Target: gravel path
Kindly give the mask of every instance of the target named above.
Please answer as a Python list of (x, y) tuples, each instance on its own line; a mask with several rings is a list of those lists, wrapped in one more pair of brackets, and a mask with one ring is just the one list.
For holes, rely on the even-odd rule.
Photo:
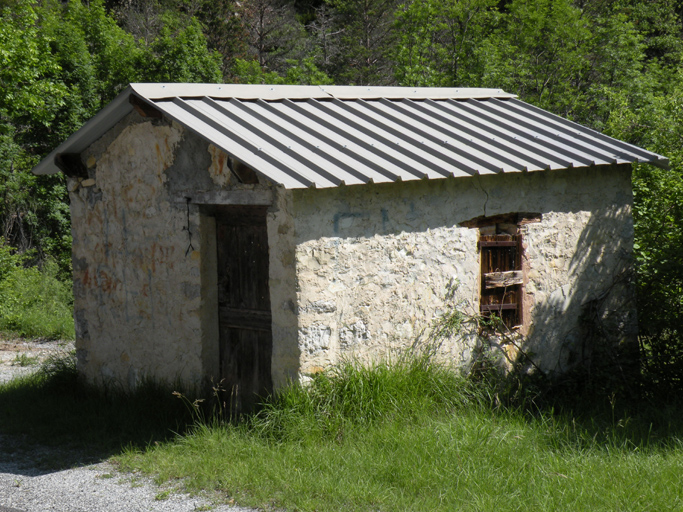
[(120, 474), (110, 463), (104, 462), (84, 467), (49, 473), (31, 472), (12, 463), (0, 463), (0, 512), (4, 507), (29, 512), (89, 512), (98, 511), (117, 512), (140, 512), (144, 511), (163, 512), (189, 512), (199, 510), (211, 510), (215, 512), (248, 512), (248, 509), (227, 505), (215, 505), (206, 497), (195, 497), (178, 492), (170, 487), (164, 488), (158, 487), (148, 479), (132, 474)]
[[(159, 487), (148, 478), (132, 473), (121, 473), (110, 463), (106, 461), (65, 470), (46, 471), (40, 463), (47, 458), (61, 457), (60, 451), (43, 447), (27, 447), (24, 440), (9, 437), (0, 433), (0, 512), (148, 512), (186, 512), (202, 510), (210, 510), (216, 512), (255, 512), (255, 510), (228, 505), (216, 505), (210, 496), (191, 496), (171, 487)], [(39, 362), (52, 355), (71, 350), (74, 346), (57, 342), (35, 343), (0, 341), (0, 382), (5, 382), (17, 376), (37, 369)]]
[(74, 342), (50, 341), (35, 341), (29, 342), (20, 340), (8, 341), (0, 340), (0, 383), (5, 382), (15, 377), (35, 371), (39, 366), (42, 361), (51, 356), (58, 356), (61, 354), (65, 354), (74, 349)]

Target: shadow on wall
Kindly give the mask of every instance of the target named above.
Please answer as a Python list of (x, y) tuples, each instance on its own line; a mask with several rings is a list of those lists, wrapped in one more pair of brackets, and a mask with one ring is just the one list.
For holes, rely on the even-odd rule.
[[(633, 236), (629, 166), (603, 166), (577, 169), (349, 187), (343, 189), (294, 191), (300, 323), (316, 327), (326, 335), (323, 343), (311, 343), (311, 354), (324, 362), (324, 355), (345, 344), (339, 332), (348, 326), (362, 325), (355, 331), (354, 346), (384, 348), (378, 334), (404, 345), (432, 320), (444, 305), (446, 286), (455, 278), (460, 284), (457, 297), (475, 306), (479, 299), (480, 262), (477, 244), (479, 229), (461, 227), (468, 220), (520, 212), (541, 212), (543, 221), (522, 226), (528, 272), (524, 289), (529, 334), (519, 346), (545, 374), (556, 376), (583, 365), (590, 368), (597, 347), (605, 347), (608, 356), (629, 352), (635, 343), (636, 320), (630, 272)], [(413, 328), (400, 333), (396, 325), (409, 325)], [(390, 318), (392, 322), (380, 323), (381, 318)]]
[[(632, 253), (633, 227), (629, 206), (614, 205), (591, 212), (580, 212), (573, 214), (577, 221), (582, 215), (590, 217), (578, 237), (564, 236), (557, 231), (537, 229), (531, 224), (525, 242), (525, 258), (532, 258), (530, 275), (525, 286), (525, 300), (530, 306), (527, 337), (520, 337), (506, 351), (514, 368), (528, 371), (535, 367), (554, 380), (571, 372), (579, 372), (589, 380), (599, 368), (610, 373), (608, 378), (621, 387), (628, 387), (638, 366), (637, 323)], [(547, 277), (536, 271), (538, 265), (545, 265)], [(552, 274), (562, 275), (562, 279), (552, 280)]]

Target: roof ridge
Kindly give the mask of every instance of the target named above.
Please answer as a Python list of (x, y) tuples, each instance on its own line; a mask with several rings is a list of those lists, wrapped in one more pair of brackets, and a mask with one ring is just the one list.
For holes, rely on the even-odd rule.
[(407, 87), (397, 86), (356, 86), (334, 85), (319, 86), (311, 85), (228, 84), (152, 83), (131, 83), (130, 87), (137, 94), (149, 100), (160, 100), (178, 97), (185, 98), (211, 97), (215, 99), (268, 100), (324, 99), (328, 98), (347, 99), (477, 99), (494, 98), (502, 99), (518, 97), (500, 89), (478, 88)]

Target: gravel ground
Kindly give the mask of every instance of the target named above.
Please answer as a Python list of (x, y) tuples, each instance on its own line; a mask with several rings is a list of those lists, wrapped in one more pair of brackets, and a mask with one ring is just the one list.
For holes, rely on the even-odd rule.
[[(159, 487), (148, 478), (132, 473), (121, 473), (110, 463), (106, 461), (59, 471), (46, 471), (40, 462), (48, 458), (62, 457), (58, 450), (35, 446), (27, 448), (25, 440), (9, 437), (0, 433), (0, 506), (0, 512), (140, 512), (144, 511), (161, 512), (187, 512), (201, 510), (210, 510), (216, 512), (256, 512), (253, 510), (230, 505), (217, 505), (211, 496), (190, 496), (173, 487)], [(5, 382), (19, 375), (36, 370), (40, 362), (50, 356), (73, 349), (73, 344), (65, 344), (58, 342), (0, 342), (0, 382)], [(72, 455), (68, 460), (78, 460)]]
[(40, 363), (50, 356), (58, 356), (62, 354), (66, 354), (75, 348), (73, 342), (51, 341), (35, 341), (29, 342), (20, 340), (10, 341), (4, 341), (0, 340), (0, 383), (5, 382), (15, 377), (35, 371), (39, 367)]

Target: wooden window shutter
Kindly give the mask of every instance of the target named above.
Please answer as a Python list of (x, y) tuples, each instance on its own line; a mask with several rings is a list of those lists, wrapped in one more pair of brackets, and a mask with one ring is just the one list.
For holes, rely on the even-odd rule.
[[(521, 234), (501, 233), (498, 226), (481, 227), (479, 245), (481, 264), (481, 282), (480, 313), (484, 316), (496, 315), (500, 317), (505, 325), (511, 328), (522, 324), (522, 289), (523, 279)], [(483, 234), (492, 232), (498, 234)]]

